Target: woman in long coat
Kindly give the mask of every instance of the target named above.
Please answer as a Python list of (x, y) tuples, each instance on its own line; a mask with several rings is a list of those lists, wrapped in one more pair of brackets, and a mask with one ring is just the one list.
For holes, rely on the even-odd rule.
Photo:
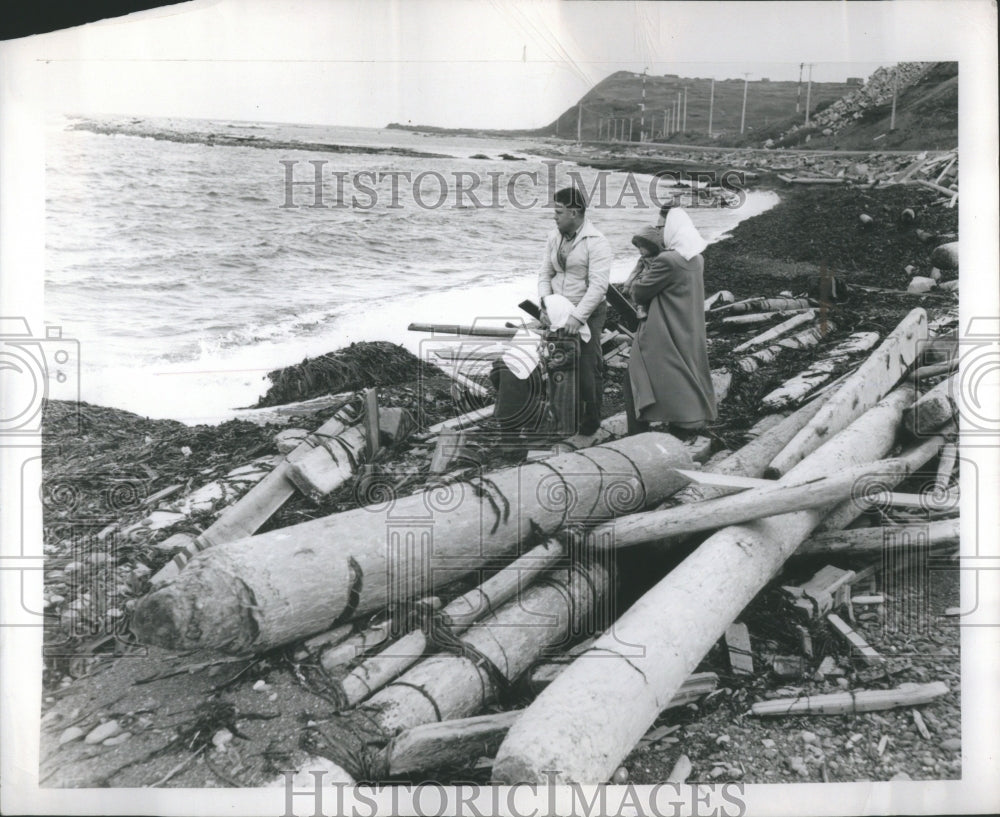
[(716, 418), (716, 403), (709, 369), (704, 313), (703, 250), (706, 244), (684, 211), (673, 207), (666, 215), (661, 236), (660, 228), (648, 227), (632, 238), (642, 256), (625, 286), (626, 292), (647, 314), (635, 335), (624, 392), (630, 434), (647, 430), (651, 421), (667, 422), (671, 431), (688, 438)]

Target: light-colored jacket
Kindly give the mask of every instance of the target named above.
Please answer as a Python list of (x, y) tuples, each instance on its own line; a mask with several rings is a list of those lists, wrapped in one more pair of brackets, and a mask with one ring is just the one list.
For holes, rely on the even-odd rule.
[(538, 280), (538, 289), (540, 300), (553, 293), (563, 295), (575, 305), (572, 315), (585, 324), (591, 314), (605, 299), (611, 270), (611, 250), (609, 242), (586, 218), (567, 250), (565, 269), (559, 264), (558, 253), (562, 237), (557, 228), (548, 235), (545, 254)]

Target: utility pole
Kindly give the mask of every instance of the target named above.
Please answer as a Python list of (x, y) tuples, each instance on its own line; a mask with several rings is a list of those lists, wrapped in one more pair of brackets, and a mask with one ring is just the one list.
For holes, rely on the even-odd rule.
[(675, 130), (680, 132), (681, 128), (681, 91), (678, 91), (677, 99), (676, 103), (675, 124)]
[(745, 118), (747, 101), (748, 81), (749, 73), (744, 73), (745, 79), (743, 99), (742, 105), (741, 122), (740, 133), (744, 133), (745, 123)]
[(682, 130), (686, 131), (686, 118), (687, 108), (688, 90), (688, 86), (684, 86), (683, 111)]
[(670, 129), (668, 109), (664, 109), (664, 138), (666, 139), (671, 133)]
[(648, 67), (644, 69), (642, 77), (642, 100), (640, 104), (640, 142), (645, 141), (644, 114), (645, 109), (646, 87), (646, 78)]
[(811, 62), (808, 66), (809, 70), (808, 78), (807, 91), (805, 115), (805, 125), (808, 126), (810, 121), (811, 88), (811, 82), (813, 65)]
[(796, 114), (801, 113), (801, 98), (802, 76), (803, 68), (805, 63), (800, 63), (800, 70), (797, 90), (796, 109)]
[(712, 133), (712, 125), (714, 101), (714, 90), (715, 80), (713, 76), (711, 81), (710, 92), (710, 104), (708, 120), (708, 134), (711, 139)]
[(576, 139), (577, 143), (581, 142), (582, 115), (582, 102), (578, 102), (577, 131), (577, 135)]
[(898, 81), (898, 76), (894, 70), (893, 79), (893, 92), (891, 113), (889, 130), (891, 131), (895, 130), (896, 103), (897, 99)]
[(632, 140), (632, 127), (633, 121), (632, 117), (629, 117), (628, 124), (628, 141), (631, 142)]

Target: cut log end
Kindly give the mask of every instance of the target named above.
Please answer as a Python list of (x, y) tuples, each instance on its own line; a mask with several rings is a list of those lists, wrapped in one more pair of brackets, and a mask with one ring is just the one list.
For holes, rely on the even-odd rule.
[[(251, 614), (252, 595), (246, 586), (230, 574), (192, 562), (184, 572), (185, 581), (182, 587), (171, 581), (138, 601), (131, 627), (140, 643), (177, 651), (203, 648), (207, 645), (219, 646), (222, 639), (226, 641), (225, 649), (229, 652), (241, 652), (252, 647), (258, 631), (257, 623)], [(192, 581), (200, 585), (202, 592), (192, 592)]]

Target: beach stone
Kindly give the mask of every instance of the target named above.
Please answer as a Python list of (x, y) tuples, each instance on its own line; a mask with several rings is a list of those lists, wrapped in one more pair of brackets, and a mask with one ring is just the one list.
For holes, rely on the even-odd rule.
[(212, 743), (218, 752), (224, 752), (229, 742), (233, 740), (234, 734), (229, 730), (224, 728), (217, 731), (212, 738)]
[(89, 733), (85, 736), (85, 743), (90, 744), (97, 744), (121, 732), (119, 722), (115, 720), (110, 720), (96, 727)]
[(933, 278), (921, 276), (915, 276), (908, 285), (907, 292), (911, 294), (919, 294), (927, 292), (935, 288), (936, 284)]
[(949, 738), (941, 741), (941, 748), (951, 751), (957, 751), (961, 749), (961, 738)]
[(800, 734), (801, 738), (805, 743), (814, 744), (818, 742), (818, 736), (814, 733), (810, 731), (806, 730), (802, 730)]
[(80, 739), (85, 735), (84, 730), (79, 727), (72, 726), (64, 730), (59, 739), (59, 744), (61, 745)]
[(913, 779), (904, 771), (898, 772), (890, 778), (890, 782), (909, 781)]
[(801, 756), (792, 756), (786, 760), (790, 769), (790, 770), (804, 777), (808, 776), (809, 772), (804, 760)]
[(939, 284), (939, 289), (946, 291), (958, 291), (959, 287), (959, 283), (958, 278), (954, 280), (945, 282)]
[[(303, 763), (293, 777), (291, 783), (291, 790), (305, 789), (311, 791), (315, 790), (316, 782), (316, 777), (312, 772), (320, 772), (323, 787), (338, 784), (355, 785), (354, 779), (343, 769), (332, 761), (322, 757), (310, 757)], [(281, 774), (278, 778), (271, 782), (270, 786), (284, 789), (288, 783), (285, 774)]]
[(768, 749), (772, 749), (776, 747), (776, 742), (772, 739), (768, 738), (764, 738), (761, 742), (764, 747)]
[(131, 733), (126, 731), (102, 741), (104, 746), (117, 746), (127, 741), (132, 736)]
[(959, 247), (959, 242), (955, 241), (940, 245), (933, 250), (929, 259), (934, 266), (946, 270), (959, 270), (959, 259), (958, 255)]

